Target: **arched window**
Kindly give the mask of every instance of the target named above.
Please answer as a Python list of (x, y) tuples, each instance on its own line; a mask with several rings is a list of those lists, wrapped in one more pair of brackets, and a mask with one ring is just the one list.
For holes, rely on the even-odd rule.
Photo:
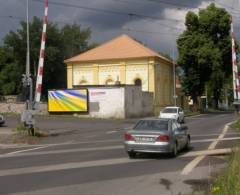
[(135, 78), (134, 84), (137, 86), (142, 86), (142, 80), (138, 78), (136, 80)]
[(81, 80), (79, 83), (79, 85), (86, 85), (87, 83), (87, 81), (85, 80)]
[(114, 85), (114, 81), (111, 79), (107, 79), (105, 83), (107, 85)]

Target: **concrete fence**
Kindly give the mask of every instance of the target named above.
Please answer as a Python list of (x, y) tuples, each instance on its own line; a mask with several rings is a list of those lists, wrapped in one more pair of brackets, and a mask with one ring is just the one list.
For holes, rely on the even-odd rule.
[[(25, 103), (16, 103), (0, 102), (0, 112), (3, 113), (14, 113), (18, 114), (22, 112), (23, 111), (25, 107)], [(39, 114), (46, 114), (48, 113), (47, 108), (47, 104), (45, 103), (41, 103), (39, 107), (40, 109)]]

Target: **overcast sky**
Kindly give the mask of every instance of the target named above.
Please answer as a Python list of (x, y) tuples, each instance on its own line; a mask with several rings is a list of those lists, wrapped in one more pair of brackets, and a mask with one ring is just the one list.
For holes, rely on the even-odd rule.
[[(184, 20), (186, 13), (190, 10), (197, 12), (200, 8), (204, 8), (212, 2), (216, 2), (219, 6), (224, 7), (233, 14), (235, 31), (239, 32), (239, 21), (240, 11), (239, 0), (155, 0), (67, 0), (49, 0), (49, 20), (56, 22), (60, 25), (64, 23), (76, 23), (81, 24), (82, 28), (89, 27), (92, 29), (92, 42), (102, 43), (124, 33), (129, 35), (139, 40), (156, 51), (173, 55), (173, 50), (175, 50), (176, 38), (184, 29)], [(26, 19), (26, 0), (0, 0), (0, 27), (1, 25), (0, 36), (1, 39), (11, 30), (15, 31), (19, 26), (19, 18)], [(44, 10), (44, 4), (43, 4), (37, 0), (29, 0), (30, 18), (37, 16), (42, 18)], [(64, 3), (70, 5), (75, 5), (75, 7), (64, 5), (57, 5), (54, 3)], [(134, 14), (148, 16), (146, 17), (139, 17), (128, 14)], [(97, 8), (98, 10), (90, 10), (86, 8)], [(109, 10), (115, 13), (108, 13)], [(101, 12), (99, 9), (106, 11)]]

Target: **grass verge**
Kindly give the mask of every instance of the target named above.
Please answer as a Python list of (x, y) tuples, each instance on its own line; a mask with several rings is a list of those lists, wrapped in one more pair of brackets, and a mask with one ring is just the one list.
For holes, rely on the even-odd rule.
[(199, 112), (197, 112), (185, 111), (184, 115), (187, 117), (192, 116), (196, 116), (202, 114)]
[[(23, 125), (21, 124), (17, 126), (15, 130), (20, 134), (27, 136), (31, 136), (29, 131), (28, 128), (27, 128)], [(48, 137), (48, 134), (47, 133), (42, 131), (38, 128), (35, 127), (34, 131), (34, 135), (32, 136), (38, 137)]]
[[(229, 158), (229, 164), (225, 171), (224, 170), (223, 174), (218, 177), (217, 178), (211, 187), (211, 191), (210, 194), (215, 195), (240, 195), (240, 149), (233, 151)], [(237, 122), (232, 125), (231, 126), (231, 127), (237, 129), (239, 132), (240, 128), (240, 120), (237, 121)], [(240, 147), (240, 144), (238, 144), (238, 147)]]

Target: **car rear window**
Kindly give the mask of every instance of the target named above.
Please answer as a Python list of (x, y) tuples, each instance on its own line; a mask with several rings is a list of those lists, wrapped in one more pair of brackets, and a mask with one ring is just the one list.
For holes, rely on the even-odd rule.
[(142, 120), (138, 122), (134, 128), (134, 130), (151, 130), (164, 131), (168, 131), (168, 121), (156, 120)]
[(177, 113), (177, 109), (175, 108), (167, 108), (163, 110), (162, 113)]

